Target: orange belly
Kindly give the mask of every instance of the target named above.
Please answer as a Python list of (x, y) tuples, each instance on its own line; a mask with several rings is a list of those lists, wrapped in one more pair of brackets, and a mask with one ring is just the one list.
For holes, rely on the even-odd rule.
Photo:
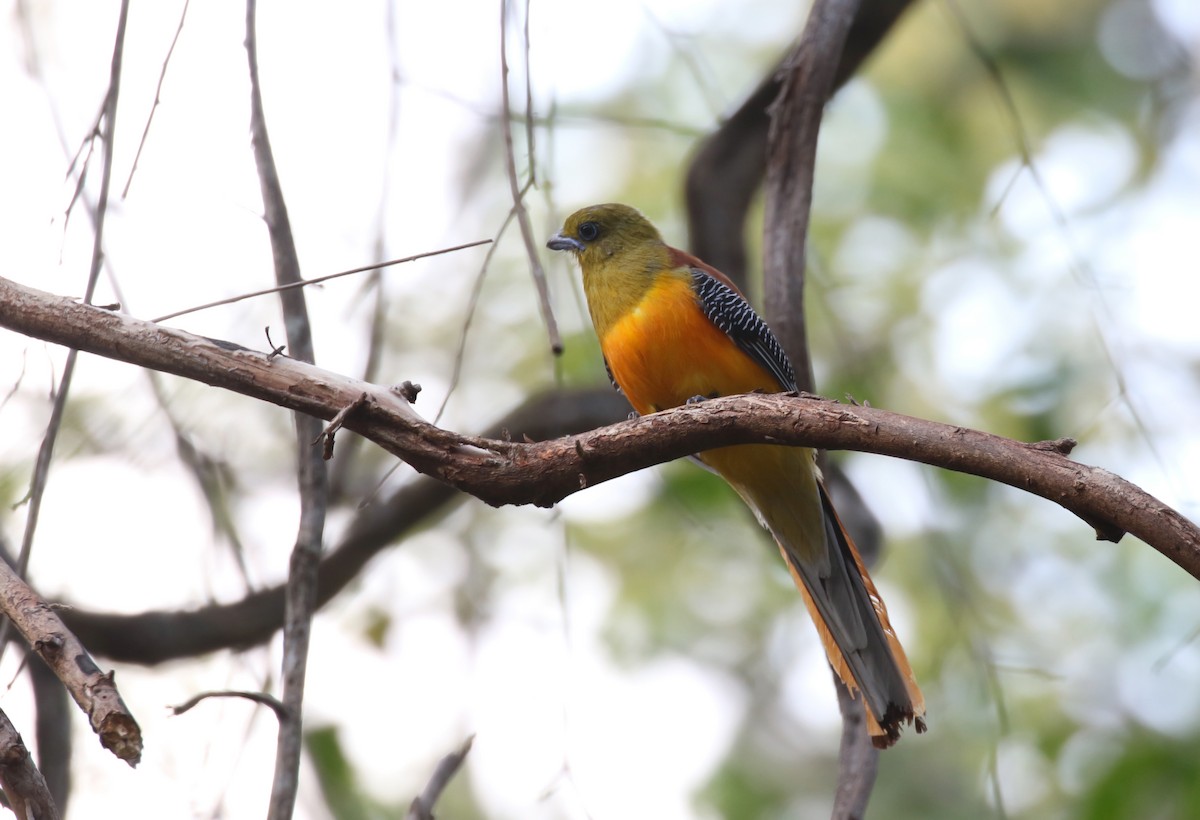
[(781, 389), (774, 377), (751, 358), (705, 316), (687, 280), (668, 276), (648, 291), (639, 305), (614, 324), (601, 340), (601, 347), (613, 377), (637, 412), (643, 415), (683, 404), (695, 396), (709, 397), (758, 391), (777, 392)]

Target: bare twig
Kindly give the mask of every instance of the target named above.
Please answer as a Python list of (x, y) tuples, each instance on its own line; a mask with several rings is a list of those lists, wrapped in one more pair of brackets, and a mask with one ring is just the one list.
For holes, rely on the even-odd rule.
[(120, 198), (125, 199), (128, 195), (130, 187), (146, 142), (153, 118), (161, 101), (161, 93), (167, 70), (182, 31), (190, 4), (190, 0), (185, 0), (177, 28), (162, 64), (153, 102), (125, 185)]
[(327, 420), (365, 391), (371, 400), (347, 420), (345, 427), (369, 438), (421, 471), (492, 504), (553, 504), (580, 489), (638, 469), (714, 447), (767, 441), (826, 449), (848, 449), (903, 458), (999, 481), (1053, 501), (1087, 521), (1104, 540), (1116, 540), (1126, 531), (1139, 537), (1194, 576), (1200, 579), (1200, 529), (1164, 503), (1109, 472), (1066, 459), (1070, 441), (1025, 444), (978, 431), (900, 415), (874, 408), (779, 395), (732, 396), (653, 414), (574, 437), (530, 444), (458, 435), (422, 421), (409, 404), (391, 391), (289, 359), (267, 360), (266, 355), (51, 295), (0, 278), (0, 326), (42, 339), (207, 383)]
[(123, 702), (115, 685), (112, 673), (102, 673), (78, 639), (67, 628), (53, 608), (36, 594), (5, 561), (0, 561), (0, 608), (33, 649), (54, 672), (87, 716), (103, 747), (134, 767), (141, 760), (142, 740), (138, 724)]
[[(539, 305), (552, 351), (556, 356), (562, 353), (563, 345), (552, 310), (545, 273), (540, 261), (539, 244), (534, 237), (527, 211), (524, 205), (522, 189), (518, 179), (511, 120), (511, 108), (508, 84), (508, 67), (506, 42), (507, 0), (500, 0), (500, 50), (502, 74), (502, 105), (503, 109), (502, 126), (506, 146), (505, 158), (511, 194), (539, 301)], [(530, 153), (529, 166), (533, 168), (532, 145), (526, 147)]]
[(4, 713), (0, 710), (0, 786), (14, 815), (21, 820), (58, 820), (60, 815), (43, 775), (34, 764), (20, 735)]
[(223, 299), (184, 309), (155, 318), (150, 321), (160, 322), (181, 316), (259, 296), (288, 291), (327, 281), (336, 278), (376, 270), (390, 266), (457, 251), (490, 243), (492, 239), (485, 239), (378, 263), (309, 279), (301, 279), (272, 287)]
[[(120, 84), (128, 6), (128, 0), (122, 0), (120, 8), (110, 69), (110, 79), (102, 116), (104, 127), (103, 137), (104, 141), (102, 177), (96, 212), (93, 245), (90, 269), (84, 296), (84, 303), (90, 303), (93, 298), (103, 260), (103, 234), (111, 181), (116, 115)], [(77, 358), (77, 351), (72, 349), (68, 353), (52, 409), (46, 433), (40, 446), (28, 497), (29, 503), (26, 524), (17, 563), (18, 572), (23, 576), (26, 572), (36, 530), (54, 448), (61, 425)], [(6, 625), (0, 628), (0, 652), (4, 644)]]
[[(533, 116), (532, 75), (530, 65), (530, 0), (525, 0), (524, 7), (523, 50), (523, 63), (525, 82), (525, 105), (524, 120), (527, 151), (529, 158), (527, 187), (533, 187), (536, 183), (536, 166), (534, 160), (536, 155), (535, 144), (535, 130)], [(511, 112), (506, 109), (506, 114), (511, 121)]]
[[(460, 381), (464, 363), (467, 339), (478, 305), (486, 275), (500, 241), (516, 214), (516, 203), (509, 211), (496, 233), (476, 275), (465, 311), (448, 386), (438, 410), (434, 417), (434, 424), (439, 422)], [(521, 192), (522, 198), (529, 189), (531, 183), (527, 183)]]
[[(290, 560), (285, 612), (282, 684), (284, 712), (279, 727), (275, 770), (268, 814), (269, 820), (287, 820), (292, 816), (299, 783), (299, 766), (303, 743), (301, 715), (312, 617), (316, 607), (317, 578), (328, 500), (328, 479), (326, 463), (311, 442), (320, 432), (320, 421), (310, 415), (295, 413), (298, 479), (301, 510), (297, 536)], [(251, 130), (253, 150), (264, 202), (264, 213), (273, 252), (277, 285), (301, 284), (300, 267), (286, 207), (267, 132), (258, 69), (256, 29), (256, 0), (248, 0), (246, 10), (246, 44), (251, 90)], [(297, 288), (280, 291), (290, 357), (308, 363), (315, 361), (311, 330), (303, 291)]]
[[(65, 237), (75, 203), (88, 200), (85, 196), (87, 174), (97, 139), (103, 137), (105, 142), (104, 163), (99, 200), (95, 206), (87, 209), (92, 222), (94, 241), (88, 288), (93, 293), (99, 270), (98, 259), (103, 261), (102, 236), (111, 179), (116, 107), (119, 91), (128, 3), (123, 1), (119, 14), (108, 91), (85, 141), (71, 154), (58, 111), (52, 105), (51, 110), (62, 149), (69, 158), (67, 179), (79, 168), (71, 199), (66, 208), (62, 230)], [(43, 664), (33, 664), (30, 669), (36, 705), (36, 736), (40, 763), (49, 774), (47, 786), (60, 811), (65, 811), (70, 793), (70, 762), (73, 744), (70, 726), (70, 708), (65, 689), (53, 670)], [(61, 425), (77, 354), (70, 350), (59, 389), (56, 393), (46, 434), (40, 447), (29, 495), (30, 507), (21, 549), (22, 557), (17, 563), (23, 576), (27, 566), (56, 438)], [(19, 16), (29, 48), (27, 52), (32, 62), (31, 73), (43, 81), (28, 8), (21, 8)], [(0, 627), (0, 654), (6, 648), (10, 622), (6, 620)]]
[(461, 767), (473, 744), (474, 735), (470, 735), (459, 749), (443, 757), (439, 762), (432, 776), (419, 796), (414, 799), (405, 820), (434, 820), (433, 807), (453, 777)]
[(1022, 171), (1027, 171), (1057, 228), (1069, 253), (1069, 265), (1073, 275), (1088, 286), (1088, 294), (1099, 306), (1103, 316), (1093, 318), (1093, 329), (1116, 382), (1123, 403), (1130, 413), (1146, 447), (1159, 467), (1168, 473), (1166, 462), (1157, 444), (1151, 436), (1144, 415), (1128, 389), (1128, 382), (1115, 354), (1107, 329), (1114, 321), (1112, 308), (1103, 288), (1098, 286), (1095, 274), (1081, 250), (1068, 215), (1052, 193), (1034, 159), (1031, 141), (1015, 99), (998, 62), (976, 34), (959, 4), (953, 0), (944, 0), (943, 5), (974, 54), (986, 71), (1007, 118), (1022, 164), (1001, 193), (991, 211), (993, 217), (998, 214)]
[(322, 456), (325, 461), (332, 459), (336, 432), (343, 427), (349, 415), (364, 405), (368, 400), (367, 394), (363, 393), (353, 402), (349, 404), (337, 413), (330, 422), (312, 443), (314, 446), (319, 443), (323, 443)]
[(172, 714), (176, 716), (184, 714), (206, 699), (215, 698), (236, 698), (245, 699), (271, 708), (281, 724), (290, 719), (288, 709), (276, 698), (268, 694), (261, 692), (241, 690), (218, 690), (199, 693), (181, 704), (170, 707)]

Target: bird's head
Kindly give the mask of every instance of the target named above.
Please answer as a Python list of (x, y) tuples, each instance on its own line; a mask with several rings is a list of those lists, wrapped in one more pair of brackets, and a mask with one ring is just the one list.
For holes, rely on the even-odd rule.
[(576, 255), (585, 271), (594, 266), (601, 267), (610, 262), (620, 262), (623, 257), (642, 254), (651, 251), (661, 255), (663, 242), (658, 230), (637, 210), (627, 205), (611, 203), (589, 206), (577, 211), (567, 218), (562, 229), (547, 242), (549, 249), (569, 251)]
[(601, 204), (583, 208), (567, 218), (562, 229), (547, 242), (549, 249), (570, 251), (580, 263), (584, 288), (593, 324), (602, 338), (615, 322), (636, 306), (662, 273), (670, 267), (670, 253), (656, 228), (637, 209), (621, 204)]

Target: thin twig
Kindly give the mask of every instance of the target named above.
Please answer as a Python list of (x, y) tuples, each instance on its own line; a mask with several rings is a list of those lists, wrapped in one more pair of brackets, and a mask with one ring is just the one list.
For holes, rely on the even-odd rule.
[[(509, 97), (507, 51), (506, 42), (507, 0), (500, 0), (500, 50), (502, 74), (502, 126), (505, 142), (505, 156), (511, 195), (524, 242), (543, 320), (545, 324), (551, 349), (555, 357), (563, 353), (563, 344), (551, 306), (546, 276), (540, 260), (538, 245), (534, 237), (528, 214), (523, 202), (523, 196), (517, 173), (511, 118), (511, 106)], [(529, 165), (533, 166), (532, 146), (527, 146), (530, 152)]]
[[(500, 241), (516, 214), (516, 205), (513, 205), (495, 235), (484, 259), (481, 264), (471, 291), (462, 324), (449, 383), (440, 406), (434, 417), (434, 424), (439, 423), (449, 402), (459, 383), (465, 359), (465, 350), (468, 334), (476, 312), (486, 275)], [(528, 190), (531, 183), (527, 183), (521, 195)]]
[(529, 158), (526, 188), (536, 185), (535, 146), (535, 131), (532, 113), (533, 111), (532, 84), (530, 61), (530, 0), (525, 0), (524, 11), (523, 46), (523, 63), (525, 78), (525, 110), (524, 119), (527, 150)]
[(240, 690), (219, 690), (199, 693), (181, 704), (170, 707), (172, 714), (176, 716), (184, 714), (204, 700), (212, 698), (240, 698), (270, 707), (282, 724), (290, 718), (287, 707), (276, 698), (263, 692)]
[(703, 99), (709, 112), (714, 119), (726, 108), (726, 102), (715, 85), (713, 68), (694, 45), (694, 37), (682, 34), (665, 24), (652, 10), (648, 5), (643, 5), (643, 12), (652, 25), (667, 42), (668, 46), (690, 76), (693, 83)]
[(420, 795), (413, 800), (405, 820), (434, 820), (433, 807), (453, 777), (461, 767), (473, 744), (474, 735), (470, 735), (459, 749), (443, 757), (439, 762), (433, 774)]
[(368, 394), (363, 393), (353, 402), (347, 405), (335, 415), (328, 425), (311, 444), (315, 445), (323, 442), (322, 458), (327, 461), (332, 459), (336, 432), (342, 428), (350, 415), (369, 401)]
[(485, 239), (387, 261), (309, 279), (301, 279), (272, 287), (227, 298), (173, 312), (150, 320), (157, 323), (181, 316), (259, 296), (284, 292), (323, 282), (340, 277), (376, 270), (386, 267), (453, 252), (489, 243), (494, 240)]
[(1027, 170), (1037, 190), (1063, 239), (1070, 256), (1069, 265), (1074, 276), (1086, 286), (1092, 298), (1098, 302), (1102, 315), (1101, 319), (1092, 318), (1093, 328), (1117, 385), (1119, 395), (1132, 417), (1144, 444), (1163, 474), (1171, 472), (1161, 451), (1151, 435), (1143, 414), (1133, 399), (1124, 374), (1109, 341), (1106, 329), (1115, 323), (1111, 306), (1103, 289), (1097, 285), (1095, 273), (1079, 248), (1070, 219), (1050, 190), (1034, 158), (1028, 133), (1015, 100), (998, 62), (975, 33), (962, 9), (955, 0), (943, 0), (947, 11), (990, 78), (1008, 119), (1021, 161), (1021, 167), (1003, 190), (992, 210), (992, 216), (998, 214), (1009, 193), (1014, 189), (1020, 170)]
[[(103, 110), (104, 144), (101, 184), (96, 212), (91, 263), (83, 301), (90, 304), (93, 298), (103, 260), (103, 234), (111, 181), (116, 118), (129, 0), (122, 0), (120, 8), (110, 69), (110, 80)], [(45, 435), (40, 445), (28, 496), (27, 518), (17, 562), (17, 573), (23, 577), (27, 570), (46, 486), (53, 452), (62, 423), (78, 353), (77, 349), (70, 349), (67, 355)], [(7, 644), (8, 622), (0, 626), (0, 655)]]
[(152, 121), (161, 101), (161, 94), (168, 66), (172, 57), (182, 31), (190, 4), (190, 0), (185, 0), (177, 28), (165, 57), (161, 68), (153, 102), (125, 185), (122, 191), (121, 197), (123, 201), (127, 196), (143, 150), (147, 140)]

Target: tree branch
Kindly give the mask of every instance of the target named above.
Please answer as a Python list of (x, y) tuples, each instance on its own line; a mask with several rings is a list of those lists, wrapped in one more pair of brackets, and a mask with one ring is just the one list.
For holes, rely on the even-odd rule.
[[(794, 364), (798, 387), (809, 392), (815, 390), (811, 356), (808, 344), (804, 307), (806, 254), (818, 136), (826, 102), (836, 86), (836, 77), (850, 29), (860, 10), (860, 0), (817, 0), (811, 9), (801, 36), (781, 65), (779, 96), (768, 109), (770, 120), (767, 143), (764, 233), (764, 312)], [(861, 817), (870, 798), (879, 754), (862, 726), (865, 722), (864, 701), (849, 699), (839, 686), (839, 700), (843, 717), (843, 730), (839, 753), (839, 776), (832, 816), (837, 820)], [(818, 454), (819, 465), (827, 469), (825, 453)]]
[(549, 506), (578, 490), (627, 473), (713, 447), (758, 442), (869, 452), (916, 461), (1005, 483), (1056, 502), (1089, 523), (1102, 539), (1116, 541), (1127, 531), (1147, 542), (1192, 575), (1200, 579), (1200, 529), (1169, 506), (1108, 471), (1068, 460), (1069, 440), (1027, 444), (978, 431), (859, 406), (849, 406), (815, 398), (757, 394), (719, 398), (627, 421), (574, 436), (530, 444), (459, 435), (421, 420), (407, 402), (383, 388), (294, 361), (219, 342), (41, 292), (0, 277), (0, 325), (37, 338), (200, 381), (328, 420), (366, 392), (369, 400), (346, 420), (345, 427), (370, 439), (419, 470), (493, 505), (530, 504)]
[[(745, 291), (747, 259), (744, 231), (750, 208), (765, 176), (770, 105), (778, 98), (782, 84), (781, 63), (773, 68), (739, 108), (701, 143), (689, 164), (685, 188), (691, 251), (730, 277)], [(846, 44), (836, 62), (837, 67), (830, 95), (846, 83), (879, 45), (911, 4), (912, 0), (874, 0), (861, 4), (846, 37)]]
[(859, 0), (827, 0), (814, 4), (803, 35), (784, 62), (781, 71), (782, 85), (779, 96), (769, 110), (771, 119), (768, 137), (764, 229), (764, 300), (766, 321), (772, 326), (796, 368), (797, 385), (803, 390), (813, 390), (813, 379), (804, 321), (805, 248), (810, 212), (818, 133), (824, 107), (831, 91), (840, 55)]
[(406, 820), (434, 820), (433, 808), (450, 781), (462, 766), (473, 744), (474, 735), (470, 735), (458, 749), (444, 756), (439, 762), (433, 774), (423, 790), (411, 803)]
[(33, 650), (53, 671), (85, 714), (104, 747), (133, 767), (141, 760), (142, 740), (139, 726), (124, 703), (115, 685), (112, 673), (102, 673), (78, 639), (63, 623), (54, 609), (24, 582), (7, 562), (0, 560), (0, 609), (17, 628)]
[[(300, 514), (295, 543), (290, 558), (286, 599), (282, 671), (283, 705), (280, 714), (276, 760), (268, 816), (269, 820), (291, 819), (298, 790), (300, 759), (303, 745), (302, 710), (312, 619), (316, 609), (317, 579), (328, 500), (327, 464), (312, 442), (320, 435), (320, 425), (309, 413), (295, 413), (298, 490), (300, 495)], [(246, 0), (246, 46), (249, 68), (251, 113), (250, 122), (253, 150), (264, 203), (264, 214), (272, 248), (277, 285), (291, 285), (301, 283), (300, 267), (281, 184), (268, 137), (259, 78), (256, 24), (256, 0)], [(309, 363), (316, 361), (304, 292), (299, 287), (280, 291), (290, 356)]]
[(52, 670), (43, 663), (30, 663), (29, 669), (33, 692), (36, 715), (35, 738), (38, 753), (37, 766), (44, 776), (52, 799), (61, 814), (67, 812), (71, 788), (71, 755), (73, 746), (72, 729), (72, 707), (69, 694)]
[(14, 815), (22, 820), (59, 820), (60, 815), (42, 773), (34, 765), (30, 754), (24, 744), (20, 735), (4, 713), (0, 711), (0, 785)]

